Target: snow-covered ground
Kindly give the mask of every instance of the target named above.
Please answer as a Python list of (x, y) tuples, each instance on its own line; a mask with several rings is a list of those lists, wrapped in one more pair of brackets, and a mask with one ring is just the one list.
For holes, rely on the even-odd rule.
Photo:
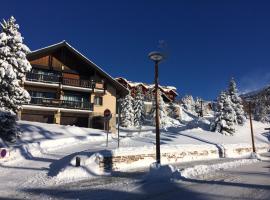
[[(95, 160), (91, 159), (94, 154), (101, 151), (115, 152), (124, 155), (150, 151), (154, 150), (155, 144), (155, 128), (151, 126), (143, 126), (140, 130), (136, 129), (129, 129), (121, 128), (120, 133), (120, 149), (117, 149), (117, 134), (109, 134), (109, 146), (106, 148), (106, 133), (100, 130), (50, 124), (46, 124), (34, 122), (20, 121), (19, 124), (22, 134), (20, 140), (10, 148), (10, 156), (6, 159), (0, 159), (0, 167), (1, 171), (0, 178), (6, 184), (0, 184), (0, 188), (1, 196), (8, 197), (13, 194), (12, 198), (22, 194), (27, 198), (31, 199), (29, 192), (35, 193), (34, 189), (30, 192), (29, 188), (35, 185), (38, 191), (41, 188), (56, 187), (63, 184), (69, 184), (91, 178), (91, 184), (95, 183), (97, 179), (109, 180), (105, 177), (113, 177), (115, 173), (103, 176), (99, 178), (99, 174), (96, 170)], [(197, 151), (201, 148), (207, 147), (210, 150), (221, 146), (228, 147), (251, 147), (251, 141), (249, 124), (247, 122), (244, 127), (239, 126), (234, 136), (225, 136), (221, 134), (208, 131), (209, 122), (207, 118), (198, 120), (191, 116), (186, 116), (186, 121), (177, 127), (173, 127), (161, 131), (161, 152), (165, 150), (180, 149), (184, 149)], [(258, 122), (254, 122), (254, 127), (256, 146), (269, 146), (269, 142), (270, 134), (263, 129), (268, 125)], [(191, 164), (186, 164), (184, 168), (177, 164), (173, 164), (176, 169), (183, 174), (186, 171), (180, 171), (190, 168), (194, 171), (203, 171), (201, 175), (210, 170), (207, 166), (212, 160), (200, 161), (195, 166)], [(211, 169), (227, 169), (226, 166), (237, 166), (237, 164), (253, 162), (254, 161), (230, 160), (223, 158), (222, 162), (234, 162), (230, 164), (224, 164), (216, 165), (216, 160)], [(82, 167), (78, 168), (74, 167), (74, 159), (78, 154), (82, 160)], [(130, 174), (127, 170), (124, 174)], [(233, 152), (228, 151), (230, 156)], [(27, 191), (27, 194), (20, 192)], [(140, 169), (138, 173), (144, 169)], [(116, 183), (112, 183), (114, 187)], [(95, 186), (91, 185), (91, 188)]]

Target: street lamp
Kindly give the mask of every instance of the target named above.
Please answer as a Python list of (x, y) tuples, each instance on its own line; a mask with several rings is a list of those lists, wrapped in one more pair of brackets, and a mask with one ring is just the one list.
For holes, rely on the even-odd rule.
[(159, 111), (158, 94), (158, 63), (165, 58), (164, 57), (160, 52), (150, 52), (148, 56), (150, 59), (154, 61), (155, 65), (155, 100), (156, 108), (155, 106), (156, 116), (156, 151), (156, 163), (159, 164), (160, 164), (160, 137), (159, 120)]

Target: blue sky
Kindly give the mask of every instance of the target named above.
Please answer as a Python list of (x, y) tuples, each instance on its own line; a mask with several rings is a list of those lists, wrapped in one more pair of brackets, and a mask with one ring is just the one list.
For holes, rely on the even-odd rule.
[(64, 40), (67, 41), (114, 77), (122, 76), (134, 81), (152, 83), (154, 78), (153, 63), (146, 57), (150, 51), (159, 49), (159, 41), (165, 41), (164, 50), (169, 57), (160, 66), (160, 84), (176, 86), (181, 95), (190, 94), (208, 99), (214, 99), (227, 85), (230, 78), (234, 77), (237, 81), (242, 92), (258, 88), (270, 83), (270, 1), (239, 1), (235, 0), (217, 1), (194, 1), (152, 0), (146, 1), (134, 0), (108, 0), (86, 1), (81, 0), (71, 1), (29, 1), (14, 0), (1, 2), (0, 18), (7, 18), (13, 15), (21, 27), (21, 31), (26, 43), (32, 50)]

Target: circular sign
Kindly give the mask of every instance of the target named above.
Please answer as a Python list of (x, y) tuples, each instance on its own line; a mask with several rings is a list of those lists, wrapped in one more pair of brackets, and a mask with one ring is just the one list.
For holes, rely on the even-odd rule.
[(109, 117), (111, 115), (111, 111), (108, 109), (107, 108), (104, 112), (104, 117)]
[(6, 156), (7, 152), (7, 150), (6, 149), (2, 149), (1, 148), (0, 153), (1, 158), (4, 158)]

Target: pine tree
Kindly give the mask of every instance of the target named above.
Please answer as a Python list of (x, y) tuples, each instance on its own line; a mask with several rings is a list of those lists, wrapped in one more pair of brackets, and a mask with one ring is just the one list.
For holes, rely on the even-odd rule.
[[(166, 108), (166, 106), (161, 95), (161, 93), (158, 89), (158, 94), (159, 110), (159, 117), (160, 127), (164, 128), (165, 127), (168, 125), (169, 119), (168, 114)], [(152, 105), (151, 113), (150, 113), (152, 124), (153, 125), (155, 125), (156, 121), (155, 119), (156, 115), (156, 105), (155, 98), (153, 98)]]
[(233, 135), (235, 131), (234, 126), (234, 124), (236, 120), (236, 114), (233, 108), (233, 103), (225, 92), (222, 92), (218, 98), (217, 105), (217, 111), (215, 115), (215, 119), (211, 124), (211, 128), (210, 126), (211, 131), (214, 131), (219, 132), (226, 135)]
[(195, 111), (199, 117), (202, 116), (202, 110), (201, 103), (202, 99), (198, 97), (197, 97), (195, 102), (194, 105)]
[(134, 114), (133, 103), (133, 99), (129, 93), (128, 95), (126, 95), (124, 99), (121, 100), (121, 126), (126, 127), (133, 127), (134, 125)]
[(190, 95), (185, 95), (181, 100), (183, 104), (183, 107), (187, 110), (191, 112), (195, 112), (195, 103), (193, 97)]
[(181, 110), (181, 109), (180, 105), (175, 104), (177, 103), (170, 102), (168, 107), (167, 108), (168, 116), (174, 119), (180, 120), (181, 118), (181, 114), (180, 116)]
[(264, 123), (270, 123), (270, 102), (267, 96), (267, 95), (264, 94), (256, 98), (255, 102), (254, 117), (255, 120), (260, 121)]
[[(29, 48), (23, 44), (23, 38), (19, 31), (19, 26), (16, 22), (15, 18), (11, 17), (10, 19), (1, 23), (2, 30), (0, 34), (0, 102), (1, 112), (3, 112), (0, 116), (2, 117), (6, 116), (9, 120), (9, 122), (4, 119), (0, 119), (2, 122), (5, 121), (7, 122), (4, 129), (0, 131), (2, 135), (11, 134), (14, 130), (11, 122), (15, 122), (15, 115), (21, 108), (23, 104), (27, 104), (30, 100), (30, 97), (28, 93), (24, 88), (20, 86), (20, 82), (23, 82), (26, 72), (31, 71), (31, 66), (29, 62), (26, 57), (26, 54), (30, 52)], [(8, 126), (10, 128), (8, 131)]]
[(145, 113), (144, 102), (144, 98), (142, 92), (142, 88), (140, 85), (137, 89), (135, 97), (133, 106), (134, 110), (134, 126), (139, 127), (141, 127), (144, 121), (145, 114), (144, 111)]
[(30, 71), (31, 67), (30, 63), (26, 58), (26, 54), (30, 52), (29, 48), (23, 44), (23, 39), (19, 31), (19, 25), (15, 23), (16, 21), (14, 17), (12, 17), (7, 21), (5, 21), (1, 24), (2, 28), (2, 32), (0, 35), (0, 106), (6, 110), (16, 112), (20, 109), (22, 105), (28, 103), (30, 99), (28, 92), (21, 87), (19, 83), (21, 81), (24, 79), (26, 72)]
[(245, 113), (243, 109), (242, 99), (239, 97), (237, 88), (236, 83), (233, 78), (232, 78), (230, 82), (228, 90), (228, 94), (232, 102), (232, 106), (236, 114), (237, 118), (236, 123), (240, 125), (243, 125), (246, 120)]

